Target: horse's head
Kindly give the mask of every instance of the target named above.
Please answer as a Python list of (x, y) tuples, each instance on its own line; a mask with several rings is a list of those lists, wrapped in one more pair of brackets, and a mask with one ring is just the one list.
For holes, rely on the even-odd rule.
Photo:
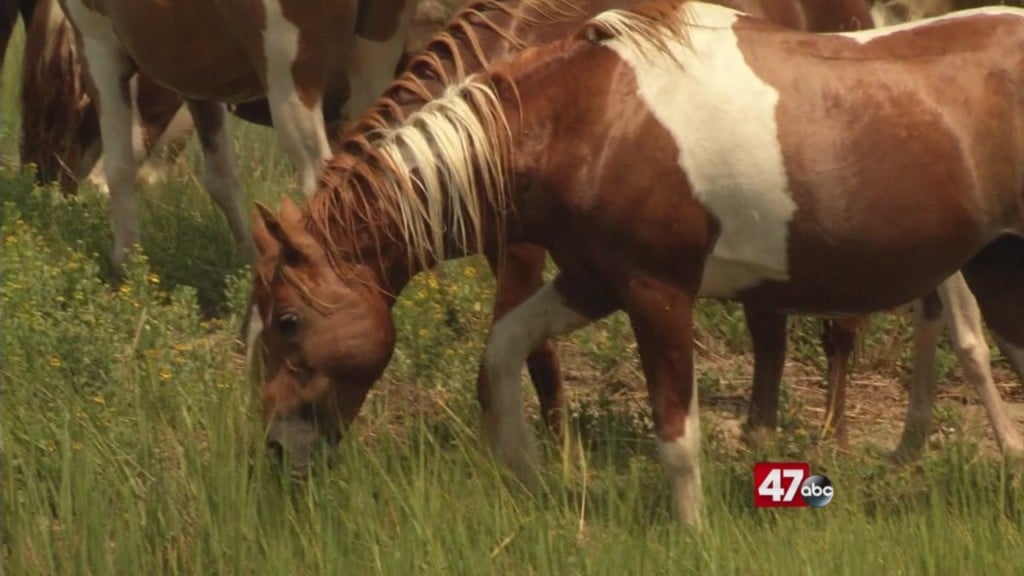
[(337, 444), (343, 429), (354, 420), (371, 386), (379, 379), (391, 357), (396, 340), (388, 299), (381, 289), (380, 273), (376, 267), (353, 265), (340, 268), (334, 264), (325, 249), (305, 227), (305, 217), (293, 201), (284, 197), (279, 215), (259, 204), (252, 231), (260, 254), (255, 271), (252, 300), (261, 328), (253, 353), (262, 366), (262, 414), (268, 428), (267, 449), (276, 456), (286, 455), (294, 468), (306, 466), (314, 447), (322, 443)]

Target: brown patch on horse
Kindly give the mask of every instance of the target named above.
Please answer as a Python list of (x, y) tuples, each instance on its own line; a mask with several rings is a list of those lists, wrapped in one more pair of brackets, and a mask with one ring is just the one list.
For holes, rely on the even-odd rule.
[(359, 4), (358, 15), (356, 26), (359, 36), (374, 41), (381, 42), (389, 40), (395, 35), (399, 27), (399, 16), (403, 11), (406, 3), (414, 0), (361, 0)]
[[(300, 99), (311, 110), (320, 100), (320, 92), (330, 92), (341, 102), (347, 101), (349, 92), (348, 76), (343, 73), (343, 62), (337, 57), (328, 60), (325, 55), (335, 53), (328, 49), (327, 44), (340, 34), (355, 34), (358, 8), (357, 2), (337, 3), (334, 10), (324, 10), (322, 4), (305, 0), (280, 0), (282, 12), (285, 18), (297, 26), (300, 30), (298, 51), (292, 64), (292, 73)], [(339, 8), (347, 3), (345, 10)]]

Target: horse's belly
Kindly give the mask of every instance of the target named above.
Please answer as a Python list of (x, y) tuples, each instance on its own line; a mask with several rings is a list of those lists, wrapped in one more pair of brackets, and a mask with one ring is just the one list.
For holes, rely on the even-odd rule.
[(258, 43), (260, 35), (254, 28), (249, 35), (238, 29), (251, 27), (246, 23), (228, 21), (212, 3), (182, 2), (167, 4), (145, 0), (119, 1), (107, 0), (105, 8), (122, 47), (141, 70), (161, 84), (190, 98), (235, 101), (249, 100), (263, 95), (262, 81), (254, 63), (261, 49)]

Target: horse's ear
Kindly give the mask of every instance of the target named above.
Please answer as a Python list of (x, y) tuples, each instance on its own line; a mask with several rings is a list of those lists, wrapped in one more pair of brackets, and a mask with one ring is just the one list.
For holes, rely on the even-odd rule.
[(280, 212), (281, 219), (290, 224), (298, 225), (301, 224), (302, 218), (302, 211), (289, 195), (282, 195), (281, 201)]
[(254, 241), (258, 250), (259, 254), (264, 256), (280, 251), (280, 245), (276, 239), (271, 235), (266, 224), (266, 218), (265, 214), (269, 214), (273, 218), (265, 206), (257, 202), (252, 215), (252, 233)]
[(318, 251), (316, 243), (303, 228), (301, 209), (287, 196), (282, 197), (280, 216), (276, 215), (262, 203), (256, 201), (255, 205), (270, 238), (278, 243), (282, 255), (289, 263), (297, 263), (314, 259)]

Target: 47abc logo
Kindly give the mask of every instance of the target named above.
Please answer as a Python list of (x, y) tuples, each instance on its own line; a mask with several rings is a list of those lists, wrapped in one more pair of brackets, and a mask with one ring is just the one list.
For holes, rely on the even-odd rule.
[(822, 475), (811, 475), (809, 465), (803, 462), (759, 462), (754, 465), (754, 502), (756, 507), (804, 507), (821, 508), (833, 501), (834, 489), (830, 480)]

